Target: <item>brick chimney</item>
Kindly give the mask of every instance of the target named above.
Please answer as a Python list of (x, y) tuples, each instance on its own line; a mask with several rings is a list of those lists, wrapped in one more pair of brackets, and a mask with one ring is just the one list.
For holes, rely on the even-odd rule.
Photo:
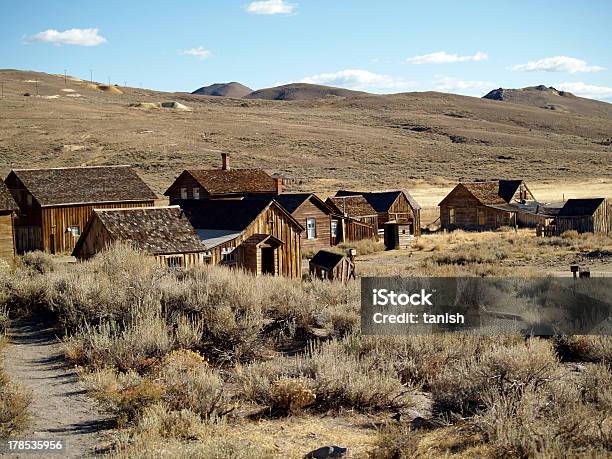
[(282, 193), (283, 187), (283, 177), (280, 175), (276, 175), (274, 178), (275, 183), (276, 187), (276, 194), (278, 195)]
[(221, 154), (222, 160), (222, 170), (230, 170), (230, 155), (227, 153), (223, 153)]

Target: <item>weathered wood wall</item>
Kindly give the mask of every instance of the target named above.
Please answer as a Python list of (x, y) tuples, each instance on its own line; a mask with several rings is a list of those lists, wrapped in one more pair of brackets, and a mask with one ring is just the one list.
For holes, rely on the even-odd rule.
[(11, 260), (15, 256), (14, 247), (13, 215), (13, 212), (0, 212), (0, 259), (7, 261)]
[[(451, 230), (455, 229), (478, 230), (486, 230), (498, 228), (502, 226), (513, 226), (515, 220), (512, 213), (484, 206), (465, 189), (462, 187), (456, 187), (446, 200), (440, 207), (440, 219), (442, 228)], [(484, 225), (479, 224), (478, 214), (479, 210), (485, 213), (485, 220)], [(455, 222), (450, 222), (450, 209), (455, 209)]]
[(556, 235), (561, 235), (564, 231), (574, 230), (580, 233), (589, 232), (600, 233), (604, 233), (608, 234), (612, 233), (612, 202), (608, 200), (604, 200), (596, 210), (592, 216), (571, 217), (556, 217)]
[(315, 218), (316, 222), (316, 237), (313, 239), (308, 239), (307, 229), (304, 230), (301, 235), (302, 246), (302, 250), (317, 250), (330, 247), (331, 243), (331, 216), (323, 211), (309, 200), (307, 200), (293, 212), (292, 216), (305, 228), (307, 227), (307, 222), (308, 218)]
[(335, 280), (343, 282), (347, 282), (354, 271), (354, 266), (352, 262), (345, 257), (333, 270), (327, 270), (317, 265), (311, 263), (309, 267), (309, 274), (312, 276), (320, 279)]
[[(283, 213), (274, 206), (270, 206), (267, 210), (262, 213), (240, 236), (232, 240), (219, 245), (211, 249), (212, 256), (211, 260), (212, 264), (222, 264), (222, 253), (223, 249), (236, 248), (244, 241), (254, 234), (270, 234), (285, 243), (277, 250), (278, 254), (278, 271), (280, 275), (293, 278), (301, 278), (301, 229), (296, 225)], [(272, 222), (271, 226), (268, 222)]]
[(394, 220), (403, 225), (410, 225), (410, 234), (417, 236), (421, 235), (420, 210), (418, 209), (413, 209), (403, 193), (400, 193), (387, 212), (380, 212), (378, 215), (378, 224), (379, 228), (383, 228), (384, 223)]

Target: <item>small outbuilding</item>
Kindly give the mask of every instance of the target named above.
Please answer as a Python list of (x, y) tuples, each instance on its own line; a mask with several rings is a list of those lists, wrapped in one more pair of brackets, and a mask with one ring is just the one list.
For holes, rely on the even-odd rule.
[(331, 224), (331, 233), (334, 244), (345, 242), (356, 241), (364, 239), (378, 239), (378, 215), (376, 211), (367, 201), (362, 195), (351, 195), (349, 196), (339, 196), (329, 197), (325, 202), (333, 212)]
[(588, 232), (609, 234), (612, 233), (612, 201), (601, 197), (599, 198), (593, 198), (571, 199), (567, 200), (556, 216), (554, 223), (554, 235), (560, 235), (566, 231), (574, 230), (580, 233)]
[(355, 261), (344, 255), (324, 250), (320, 250), (309, 262), (309, 269), (310, 275), (321, 279), (336, 280), (344, 282), (351, 278), (355, 279)]
[(7, 262), (13, 258), (15, 254), (14, 243), (14, 218), (18, 208), (17, 204), (1, 179), (0, 180), (0, 261), (4, 261)]
[(154, 257), (162, 265), (172, 268), (186, 268), (208, 263), (211, 257), (205, 245), (181, 209), (177, 206), (169, 207), (153, 207), (122, 209), (95, 209), (88, 223), (73, 252), (73, 256), (80, 260), (86, 260), (105, 249), (115, 241), (125, 241), (135, 248)]

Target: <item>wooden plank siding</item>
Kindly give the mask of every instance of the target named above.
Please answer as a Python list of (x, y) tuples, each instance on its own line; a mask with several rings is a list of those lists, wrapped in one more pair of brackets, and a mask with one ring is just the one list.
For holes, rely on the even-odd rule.
[(415, 236), (419, 236), (421, 234), (420, 221), (420, 209), (413, 209), (403, 193), (400, 193), (393, 203), (386, 212), (378, 212), (378, 221), (379, 229), (383, 227), (384, 223), (395, 220), (398, 223), (402, 225), (409, 225), (409, 233)]
[[(301, 233), (302, 250), (316, 250), (331, 247), (331, 216), (312, 203), (311, 200), (307, 200), (295, 210), (291, 215), (306, 229)], [(314, 217), (316, 224), (315, 239), (309, 239), (307, 229), (307, 220)]]
[[(498, 228), (502, 226), (512, 226), (514, 223), (514, 218), (512, 213), (496, 209), (482, 205), (469, 191), (462, 187), (456, 187), (440, 206), (440, 219), (442, 228), (452, 230), (456, 229), (477, 230), (486, 230)], [(479, 213), (484, 212), (484, 224), (479, 223)], [(451, 209), (453, 209), (455, 214), (455, 219), (451, 222)]]
[[(108, 209), (142, 207), (150, 207), (154, 205), (154, 201), (140, 201), (136, 202), (100, 203), (69, 206), (47, 207), (32, 206), (25, 219), (19, 218), (16, 223), (17, 243), (17, 253), (33, 250), (40, 250), (51, 253), (68, 253), (72, 251), (76, 244), (78, 237), (73, 236), (69, 229), (73, 226), (79, 226), (79, 232), (83, 231), (94, 209)], [(40, 225), (30, 225), (26, 223), (40, 221)]]
[(14, 245), (13, 212), (0, 212), (0, 260), (9, 261), (15, 256)]
[(600, 204), (592, 215), (586, 216), (578, 216), (556, 217), (556, 235), (560, 235), (566, 231), (574, 230), (580, 233), (588, 232), (609, 234), (612, 233), (612, 202), (606, 199)]
[[(223, 250), (238, 248), (247, 239), (256, 234), (270, 234), (284, 243), (278, 250), (278, 271), (280, 275), (293, 278), (301, 278), (301, 228), (288, 219), (286, 215), (273, 206), (270, 206), (255, 219), (244, 231), (240, 236), (210, 249), (212, 257), (211, 264), (223, 264)], [(238, 250), (235, 260), (228, 263), (242, 267), (253, 272), (257, 272), (258, 266), (243, 266), (245, 260)], [(252, 254), (247, 259), (253, 260)], [(271, 226), (268, 222), (272, 222)]]

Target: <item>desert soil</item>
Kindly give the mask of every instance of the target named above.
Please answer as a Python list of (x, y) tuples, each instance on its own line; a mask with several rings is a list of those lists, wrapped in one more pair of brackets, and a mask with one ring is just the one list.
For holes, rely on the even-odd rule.
[[(31, 392), (32, 398), (30, 409), (32, 419), (31, 428), (19, 435), (19, 439), (63, 440), (65, 449), (60, 457), (86, 457), (94, 454), (102, 438), (101, 432), (107, 425), (106, 419), (99, 413), (95, 403), (86, 393), (79, 381), (75, 370), (67, 365), (63, 357), (62, 344), (55, 334), (54, 330), (42, 323), (22, 320), (14, 322), (10, 330), (10, 342), (5, 354), (5, 370), (13, 381)], [(9, 456), (26, 458), (32, 456), (12, 454)], [(39, 453), (34, 457), (45, 457)], [(59, 457), (57, 453), (51, 457)]]

